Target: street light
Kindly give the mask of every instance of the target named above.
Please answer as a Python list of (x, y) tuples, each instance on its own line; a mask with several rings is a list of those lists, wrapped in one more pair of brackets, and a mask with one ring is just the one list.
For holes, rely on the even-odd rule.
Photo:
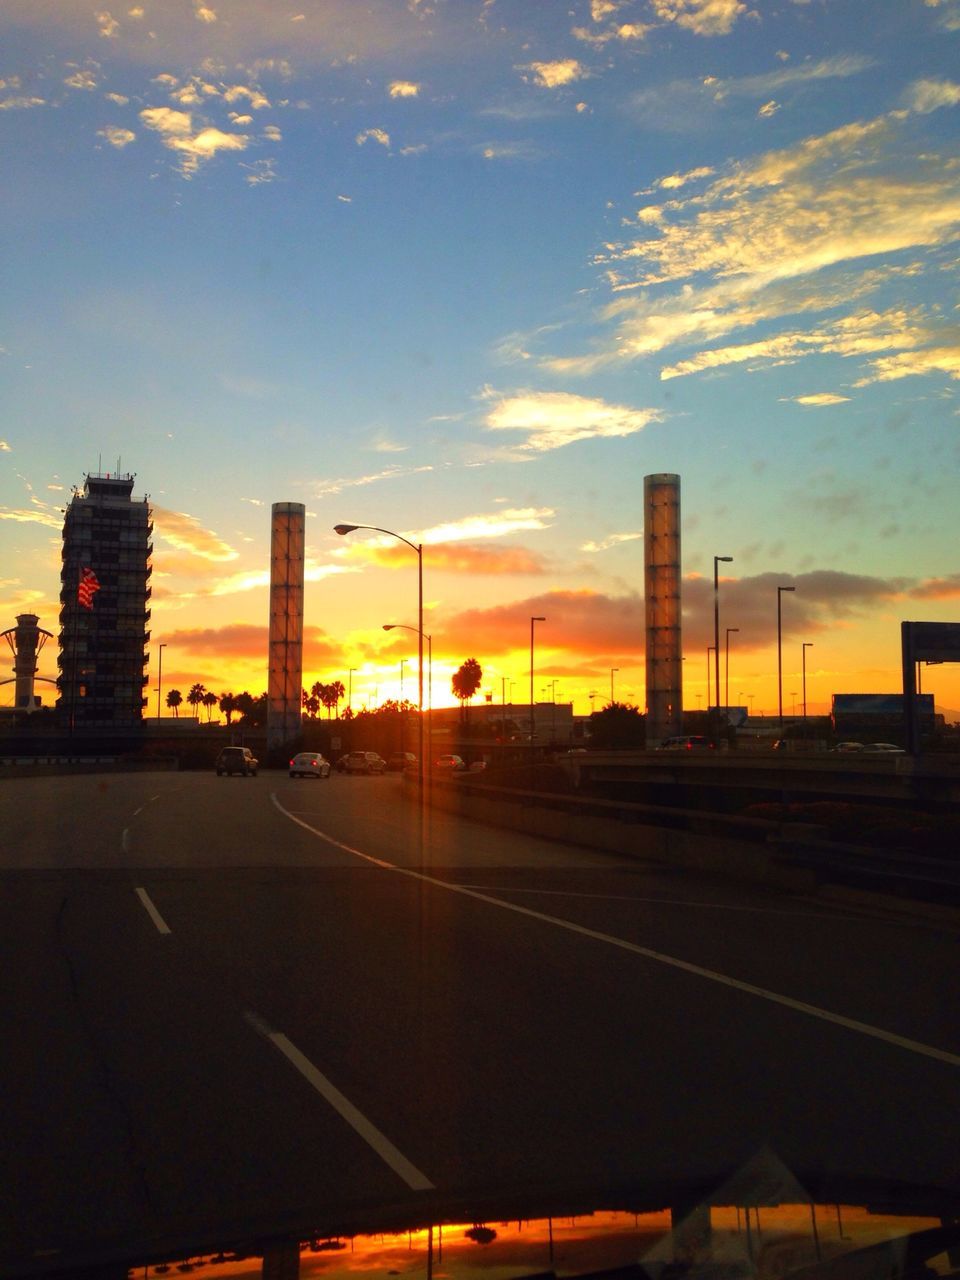
[(610, 668), (610, 701), (612, 706), (615, 700), (614, 693), (614, 675), (619, 672), (620, 668)]
[(782, 612), (781, 601), (783, 592), (793, 592), (797, 589), (793, 586), (781, 586), (777, 585), (777, 638), (778, 660), (778, 710), (779, 726), (781, 737), (783, 732), (782, 668)]
[(714, 632), (715, 686), (716, 708), (719, 713), (719, 637), (720, 633), (719, 622), (719, 577), (718, 566), (720, 562), (732, 562), (733, 556), (718, 556), (713, 556), (714, 566)]
[(715, 646), (708, 646), (706, 651), (707, 671), (707, 686), (706, 695), (708, 712), (711, 705), (711, 674), (710, 670), (711, 666), (710, 655), (715, 652)]
[(729, 707), (729, 661), (730, 645), (729, 636), (733, 633), (739, 633), (739, 628), (726, 628), (725, 653), (725, 705)]
[(806, 673), (806, 649), (814, 646), (813, 642), (802, 642), (802, 687), (803, 709), (803, 718), (806, 719), (807, 715)]
[(416, 552), (418, 559), (418, 693), (419, 721), (418, 784), (422, 799), (424, 774), (423, 754), (424, 740), (423, 691), (423, 549), (422, 543), (415, 543), (393, 531), (374, 526), (341, 523), (334, 526), (334, 531), (341, 537), (358, 530), (366, 530), (381, 533), (399, 540)]
[(530, 736), (531, 760), (534, 754), (534, 734), (535, 730), (534, 707), (534, 643), (535, 623), (546, 620), (545, 616), (531, 616), (530, 621)]
[[(432, 636), (428, 634), (424, 637), (427, 641), (428, 647), (428, 750), (432, 762)], [(395, 629), (404, 629), (417, 632), (417, 628), (406, 624), (383, 624), (383, 630), (388, 631)]]
[(162, 656), (163, 650), (166, 646), (166, 642), (159, 643), (158, 672), (157, 701), (158, 712), (157, 713), (158, 725), (161, 717), (161, 699), (162, 677)]

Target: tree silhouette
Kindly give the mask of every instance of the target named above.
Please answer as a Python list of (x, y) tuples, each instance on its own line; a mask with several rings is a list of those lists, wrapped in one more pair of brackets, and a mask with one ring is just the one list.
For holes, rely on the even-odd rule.
[(177, 689), (170, 689), (166, 697), (166, 705), (174, 711), (175, 718), (179, 717), (179, 707), (183, 701), (183, 697), (181, 691)]
[(645, 717), (635, 705), (623, 703), (613, 702), (601, 711), (591, 714), (589, 721), (590, 741), (592, 746), (611, 750), (644, 749), (646, 740), (645, 727)]
[(454, 674), (451, 681), (452, 691), (460, 702), (462, 717), (466, 712), (466, 705), (480, 687), (482, 676), (482, 669), (475, 658), (468, 658)]
[(321, 696), (321, 700), (328, 710), (328, 720), (330, 717), (330, 711), (332, 707), (338, 709), (338, 705), (345, 692), (345, 687), (341, 681), (337, 680), (323, 687), (325, 691), (325, 695)]
[(186, 699), (189, 705), (193, 707), (195, 712), (195, 718), (198, 718), (200, 705), (202, 704), (206, 689), (202, 683), (197, 682), (191, 688)]
[(306, 700), (304, 705), (307, 712), (311, 719), (315, 719), (318, 713), (321, 704), (317, 696), (312, 693)]
[(218, 695), (211, 691), (207, 691), (202, 698), (202, 702), (207, 710), (207, 722), (210, 722), (212, 715), (212, 710), (218, 703)]
[(224, 713), (227, 725), (230, 726), (232, 722), (231, 718), (237, 711), (234, 695), (230, 692), (226, 692), (220, 696), (219, 701), (220, 710)]

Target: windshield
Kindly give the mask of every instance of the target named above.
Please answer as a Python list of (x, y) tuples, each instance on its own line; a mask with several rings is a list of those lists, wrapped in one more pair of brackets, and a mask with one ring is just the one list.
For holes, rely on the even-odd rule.
[[(824, 1261), (823, 1239), (873, 1244), (880, 1211), (929, 1230), (957, 1218), (957, 1013), (960, 574), (956, 546), (960, 0), (296, 0), (6, 0), (0, 15), (0, 135), (3, 141), (0, 476), (0, 808), (4, 1139), (0, 1261), (11, 1276), (102, 1267), (226, 1266), (343, 1267), (338, 1239), (428, 1231), (495, 1230), (498, 1241), (466, 1237), (489, 1260), (512, 1222), (541, 1224), (587, 1214), (625, 1214), (628, 1251), (576, 1263), (536, 1254), (535, 1271), (720, 1259), (773, 1210), (806, 1242), (782, 1271)], [(388, 1250), (371, 1269), (403, 1270)]]

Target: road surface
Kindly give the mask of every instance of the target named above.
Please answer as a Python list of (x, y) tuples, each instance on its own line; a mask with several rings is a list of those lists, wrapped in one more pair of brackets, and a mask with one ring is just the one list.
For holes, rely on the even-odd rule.
[(291, 780), (267, 771), (252, 779), (189, 772), (1, 781), (0, 1006), (8, 1049), (0, 1058), (3, 1118), (0, 1264), (7, 1273), (112, 1258), (135, 1260), (277, 1234), (335, 1230), (390, 1214), (441, 1213), (444, 1206), (574, 1191), (708, 1184), (767, 1149), (809, 1184), (825, 1177), (960, 1189), (957, 1131), (960, 1036), (954, 987), (958, 938), (948, 928), (761, 891), (429, 814), (403, 798), (398, 776)]

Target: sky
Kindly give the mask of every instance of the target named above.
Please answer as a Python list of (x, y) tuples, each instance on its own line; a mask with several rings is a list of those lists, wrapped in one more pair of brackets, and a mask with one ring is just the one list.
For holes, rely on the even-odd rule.
[[(201, 682), (216, 692), (265, 689), (270, 503), (303, 502), (307, 511), (304, 679), (351, 683), (355, 709), (416, 691), (416, 633), (382, 626), (417, 627), (416, 556), (396, 538), (332, 532), (338, 522), (377, 526), (424, 545), (425, 632), (432, 636), (434, 705), (451, 704), (450, 675), (472, 656), (494, 701), (529, 699), (529, 618), (537, 623), (535, 697), (571, 702), (579, 715), (614, 697), (644, 707), (643, 476), (666, 471), (682, 476), (684, 705), (707, 705), (707, 646), (713, 642), (713, 556), (732, 556), (720, 580), (722, 646), (729, 637), (729, 702), (772, 713), (777, 708), (776, 586), (795, 586), (783, 599), (784, 706), (799, 703), (804, 642), (809, 710), (828, 710), (831, 693), (900, 689), (900, 620), (959, 620), (960, 313), (957, 292), (960, 225), (960, 0), (173, 0), (5, 0), (0, 18), (0, 407), (0, 630), (28, 611), (57, 634), (62, 510), (89, 471), (130, 471), (155, 509), (150, 683), (164, 642), (163, 689)], [(960, 668), (935, 665), (921, 674), (940, 707), (960, 707)], [(57, 674), (51, 641), (40, 674)]]

